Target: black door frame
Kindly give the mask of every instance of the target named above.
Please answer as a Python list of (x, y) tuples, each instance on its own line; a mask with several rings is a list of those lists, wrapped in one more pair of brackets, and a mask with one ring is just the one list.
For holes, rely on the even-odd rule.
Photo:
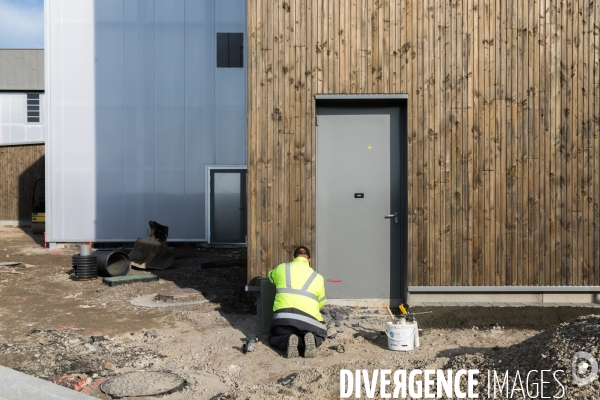
[(400, 262), (399, 271), (401, 275), (400, 280), (402, 284), (401, 292), (403, 296), (402, 300), (405, 302), (408, 300), (408, 252), (409, 248), (408, 223), (408, 198), (409, 194), (408, 189), (408, 95), (403, 94), (387, 95), (315, 95), (316, 111), (316, 115), (319, 115), (319, 108), (397, 108), (399, 112), (399, 151), (400, 157), (399, 170), (399, 190), (406, 195), (399, 195), (400, 201), (398, 213), (400, 228), (400, 234), (398, 239), (390, 237), (391, 245), (399, 246), (399, 252)]
[[(240, 168), (233, 169), (229, 168), (220, 169), (217, 167), (212, 167), (210, 171), (210, 233), (209, 242), (219, 244), (239, 244), (246, 243), (247, 239), (247, 197), (246, 192), (247, 178), (247, 170)], [(243, 214), (240, 219), (240, 232), (242, 232), (244, 236), (241, 241), (229, 240), (214, 240), (215, 226), (215, 213), (214, 206), (215, 208), (214, 193), (214, 173), (240, 173), (240, 201), (241, 207), (240, 212)]]

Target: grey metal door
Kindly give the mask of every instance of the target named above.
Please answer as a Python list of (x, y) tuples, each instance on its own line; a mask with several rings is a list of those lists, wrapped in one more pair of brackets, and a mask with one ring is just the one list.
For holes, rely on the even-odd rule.
[(211, 192), (211, 243), (246, 243), (247, 220), (246, 213), (246, 170), (211, 170), (210, 182)]
[(401, 239), (401, 229), (405, 222), (402, 207), (400, 177), (400, 114), (398, 108), (319, 108), (317, 123), (316, 150), (316, 197), (317, 201), (315, 265), (326, 280), (326, 298), (403, 299), (404, 290)]

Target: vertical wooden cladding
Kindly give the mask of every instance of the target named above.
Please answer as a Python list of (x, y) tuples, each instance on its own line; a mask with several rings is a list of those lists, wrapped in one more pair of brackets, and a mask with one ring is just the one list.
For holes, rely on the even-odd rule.
[(249, 223), (249, 279), (265, 275), (273, 266), (287, 259), (297, 244), (315, 244), (315, 94), (354, 94), (407, 93), (409, 98), (408, 166), (409, 186), (409, 285), (600, 285), (600, 2), (589, 0), (446, 0), (288, 0), (248, 1), (249, 54), (248, 102), (249, 126), (248, 159), (250, 208)]
[[(35, 181), (40, 178), (44, 178), (45, 168), (44, 163), (45, 145), (24, 145), (22, 146), (8, 146), (0, 147), (0, 220), (30, 220), (32, 210), (31, 206), (33, 185)], [(42, 192), (37, 194), (43, 195), (44, 186), (42, 184), (38, 189)]]

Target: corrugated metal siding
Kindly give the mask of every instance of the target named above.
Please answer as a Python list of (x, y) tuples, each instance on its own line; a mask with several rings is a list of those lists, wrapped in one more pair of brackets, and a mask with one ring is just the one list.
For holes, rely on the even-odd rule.
[(51, 174), (51, 217), (47, 224), (49, 241), (94, 240), (130, 240), (145, 235), (151, 218), (170, 227), (170, 239), (189, 240), (205, 240), (205, 165), (246, 164), (246, 68), (216, 69), (216, 32), (246, 32), (245, 0), (215, 0), (205, 1), (183, 0), (127, 1), (58, 0), (47, 3), (46, 26), (49, 78), (50, 137), (48, 143), (48, 158)]
[(0, 91), (4, 90), (15, 91), (25, 91), (30, 90), (37, 91), (44, 90), (44, 49), (0, 49)]

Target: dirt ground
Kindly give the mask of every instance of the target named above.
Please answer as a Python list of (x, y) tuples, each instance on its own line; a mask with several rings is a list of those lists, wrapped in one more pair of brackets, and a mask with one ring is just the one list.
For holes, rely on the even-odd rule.
[[(43, 248), (41, 236), (19, 228), (0, 227), (0, 262), (20, 262), (26, 264), (16, 268), (0, 267), (0, 364), (105, 399), (111, 398), (99, 390), (100, 383), (118, 374), (136, 371), (170, 371), (187, 380), (183, 389), (160, 397), (168, 400), (215, 398), (339, 398), (339, 369), (384, 369), (441, 368), (454, 358), (474, 354), (488, 354), (526, 341), (543, 330), (582, 315), (600, 314), (600, 308), (570, 307), (540, 307), (472, 308), (440, 307), (419, 319), (421, 347), (409, 352), (392, 352), (387, 349), (387, 338), (381, 331), (388, 318), (383, 310), (376, 309), (325, 307), (330, 337), (312, 359), (286, 359), (268, 346), (265, 335), (261, 335), (256, 350), (245, 355), (242, 351), (242, 338), (258, 333), (255, 295), (244, 291), (246, 272), (243, 267), (200, 269), (202, 262), (242, 258), (246, 249), (232, 248), (177, 247), (175, 264), (169, 270), (155, 272), (161, 279), (157, 282), (108, 287), (100, 281), (78, 282), (70, 279), (71, 256), (79, 251), (72, 249), (49, 250)], [(130, 300), (176, 288), (195, 288), (210, 302), (178, 307), (151, 308), (131, 305)], [(343, 344), (346, 352), (340, 353), (332, 349), (333, 344)]]

